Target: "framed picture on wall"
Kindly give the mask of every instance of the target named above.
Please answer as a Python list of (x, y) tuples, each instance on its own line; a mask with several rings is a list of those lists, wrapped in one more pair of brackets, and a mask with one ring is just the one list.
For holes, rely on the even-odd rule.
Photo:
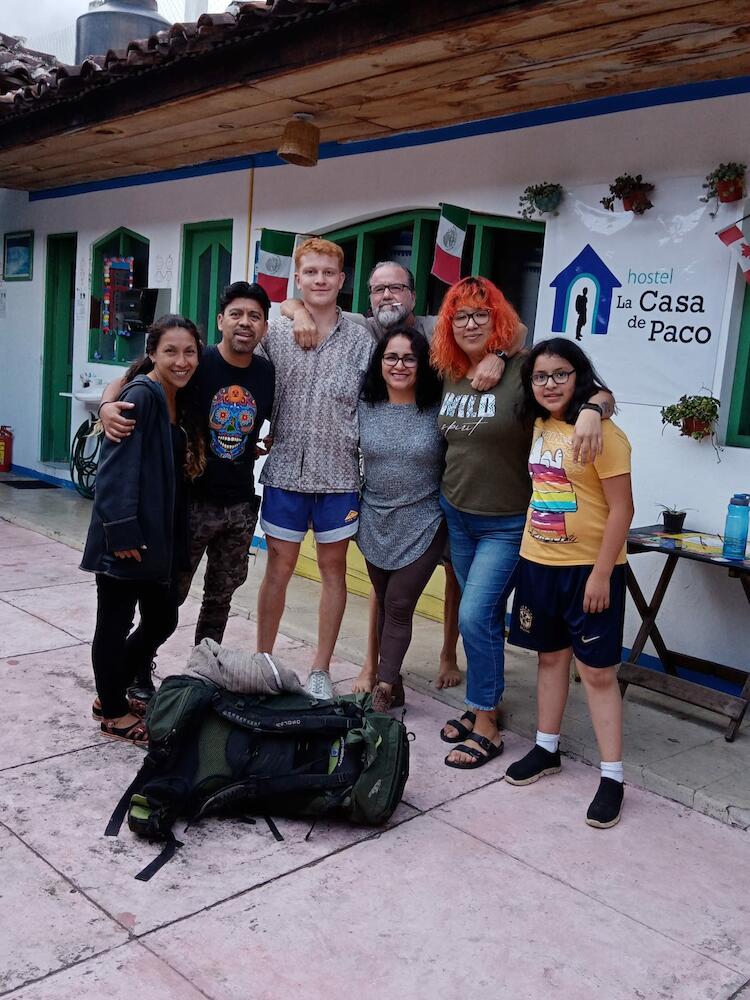
[(3, 260), (3, 277), (5, 281), (27, 281), (32, 280), (33, 272), (33, 231), (5, 233), (4, 237)]

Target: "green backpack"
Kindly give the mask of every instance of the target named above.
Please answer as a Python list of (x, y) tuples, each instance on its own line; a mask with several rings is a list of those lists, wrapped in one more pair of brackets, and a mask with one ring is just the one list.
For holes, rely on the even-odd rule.
[(141, 768), (115, 810), (105, 833), (116, 837), (126, 813), (131, 831), (152, 841), (166, 841), (163, 851), (136, 878), (147, 881), (181, 846), (171, 829), (179, 815), (193, 823), (208, 815), (263, 815), (277, 839), (282, 839), (271, 816), (307, 817), (336, 816), (364, 826), (386, 823), (400, 801), (408, 775), (409, 744), (404, 724), (388, 715), (372, 711), (369, 695), (355, 695), (318, 702), (303, 694), (282, 694), (268, 697), (234, 694), (201, 680), (184, 676), (167, 677), (149, 706), (146, 719), (149, 736), (148, 752)]

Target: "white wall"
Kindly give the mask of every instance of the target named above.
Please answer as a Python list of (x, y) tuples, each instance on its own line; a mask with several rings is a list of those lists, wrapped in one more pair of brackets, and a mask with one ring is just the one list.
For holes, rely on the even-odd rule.
[[(590, 201), (592, 187), (606, 195), (608, 183), (617, 173), (640, 172), (656, 184), (655, 209), (637, 221), (632, 238), (650, 248), (660, 232), (658, 218), (700, 207), (701, 180), (719, 161), (746, 159), (750, 139), (750, 97), (740, 96), (655, 108), (393, 151), (324, 160), (314, 170), (279, 166), (255, 171), (253, 240), (261, 227), (314, 232), (408, 208), (436, 207), (441, 200), (496, 215), (518, 215), (518, 195), (526, 184), (546, 180), (562, 182), (568, 197), (559, 217), (548, 222), (547, 243), (561, 242), (572, 225), (570, 211), (583, 193)], [(17, 464), (39, 469), (44, 239), (48, 233), (78, 231), (78, 284), (88, 287), (89, 249), (105, 233), (123, 224), (151, 239), (151, 285), (156, 258), (171, 254), (175, 261), (172, 280), (174, 306), (178, 299), (181, 224), (202, 220), (233, 217), (234, 228), (233, 278), (245, 277), (245, 243), (247, 234), (248, 172), (130, 188), (27, 204), (23, 195), (0, 192), (0, 217), (5, 228), (33, 228), (35, 231), (35, 282), (7, 287), (7, 316), (0, 319), (0, 342), (6, 346), (6, 361), (0, 366), (0, 420), (15, 425)], [(750, 491), (750, 451), (725, 447), (719, 464), (710, 445), (682, 439), (674, 428), (662, 433), (658, 405), (624, 404), (618, 419), (633, 443), (636, 524), (650, 524), (658, 519), (657, 503), (677, 502), (693, 508), (688, 524), (700, 530), (721, 531), (727, 502), (733, 491)], [(727, 579), (723, 571), (681, 561), (660, 620), (667, 643), (747, 669), (748, 606), (738, 583)], [(731, 269), (728, 254), (717, 241), (716, 254), (726, 253), (715, 368), (710, 385), (728, 407), (743, 281)], [(74, 381), (81, 370), (94, 370), (108, 379), (113, 369), (87, 362), (87, 318), (76, 322)], [(636, 556), (632, 565), (649, 593), (661, 564), (659, 556)], [(539, 321), (551, 315), (550, 269), (546, 257), (541, 285)], [(603, 372), (618, 395), (618, 371)], [(625, 639), (633, 640), (635, 624), (631, 615)], [(72, 422), (74, 429), (84, 416), (76, 405)], [(633, 366), (645, 361), (635, 352)]]

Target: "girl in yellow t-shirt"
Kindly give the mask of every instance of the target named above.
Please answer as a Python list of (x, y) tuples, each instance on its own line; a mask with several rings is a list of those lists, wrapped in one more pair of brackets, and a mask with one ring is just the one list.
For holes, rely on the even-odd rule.
[(529, 467), (533, 488), (522, 541), (509, 641), (539, 653), (537, 743), (526, 756), (507, 767), (506, 782), (521, 786), (560, 771), (559, 734), (568, 691), (570, 658), (574, 654), (585, 691), (602, 760), (600, 786), (589, 807), (585, 822), (600, 829), (613, 826), (620, 820), (623, 798), (622, 730), (622, 701), (616, 675), (621, 655), (625, 594), (625, 544), (633, 513), (630, 472), (630, 446), (626, 436), (611, 420), (603, 422), (603, 453), (589, 466), (573, 461), (572, 425), (594, 391), (605, 387), (585, 353), (571, 340), (556, 337), (536, 344), (522, 364), (525, 415), (536, 417)]

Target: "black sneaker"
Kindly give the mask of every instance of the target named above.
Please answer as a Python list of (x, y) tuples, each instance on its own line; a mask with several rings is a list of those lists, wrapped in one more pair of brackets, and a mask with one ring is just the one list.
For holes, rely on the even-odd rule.
[(134, 685), (127, 689), (126, 696), (131, 713), (140, 718), (144, 717), (149, 703), (155, 694), (155, 688), (152, 686), (140, 685)]
[(512, 763), (506, 770), (505, 779), (511, 785), (526, 785), (534, 782), (543, 776), (560, 772), (561, 768), (561, 762), (559, 749), (554, 752), (550, 752), (537, 744), (521, 759)]
[(596, 794), (587, 811), (586, 822), (590, 826), (598, 828), (611, 828), (619, 822), (621, 815), (624, 793), (624, 784), (610, 778), (602, 777)]

